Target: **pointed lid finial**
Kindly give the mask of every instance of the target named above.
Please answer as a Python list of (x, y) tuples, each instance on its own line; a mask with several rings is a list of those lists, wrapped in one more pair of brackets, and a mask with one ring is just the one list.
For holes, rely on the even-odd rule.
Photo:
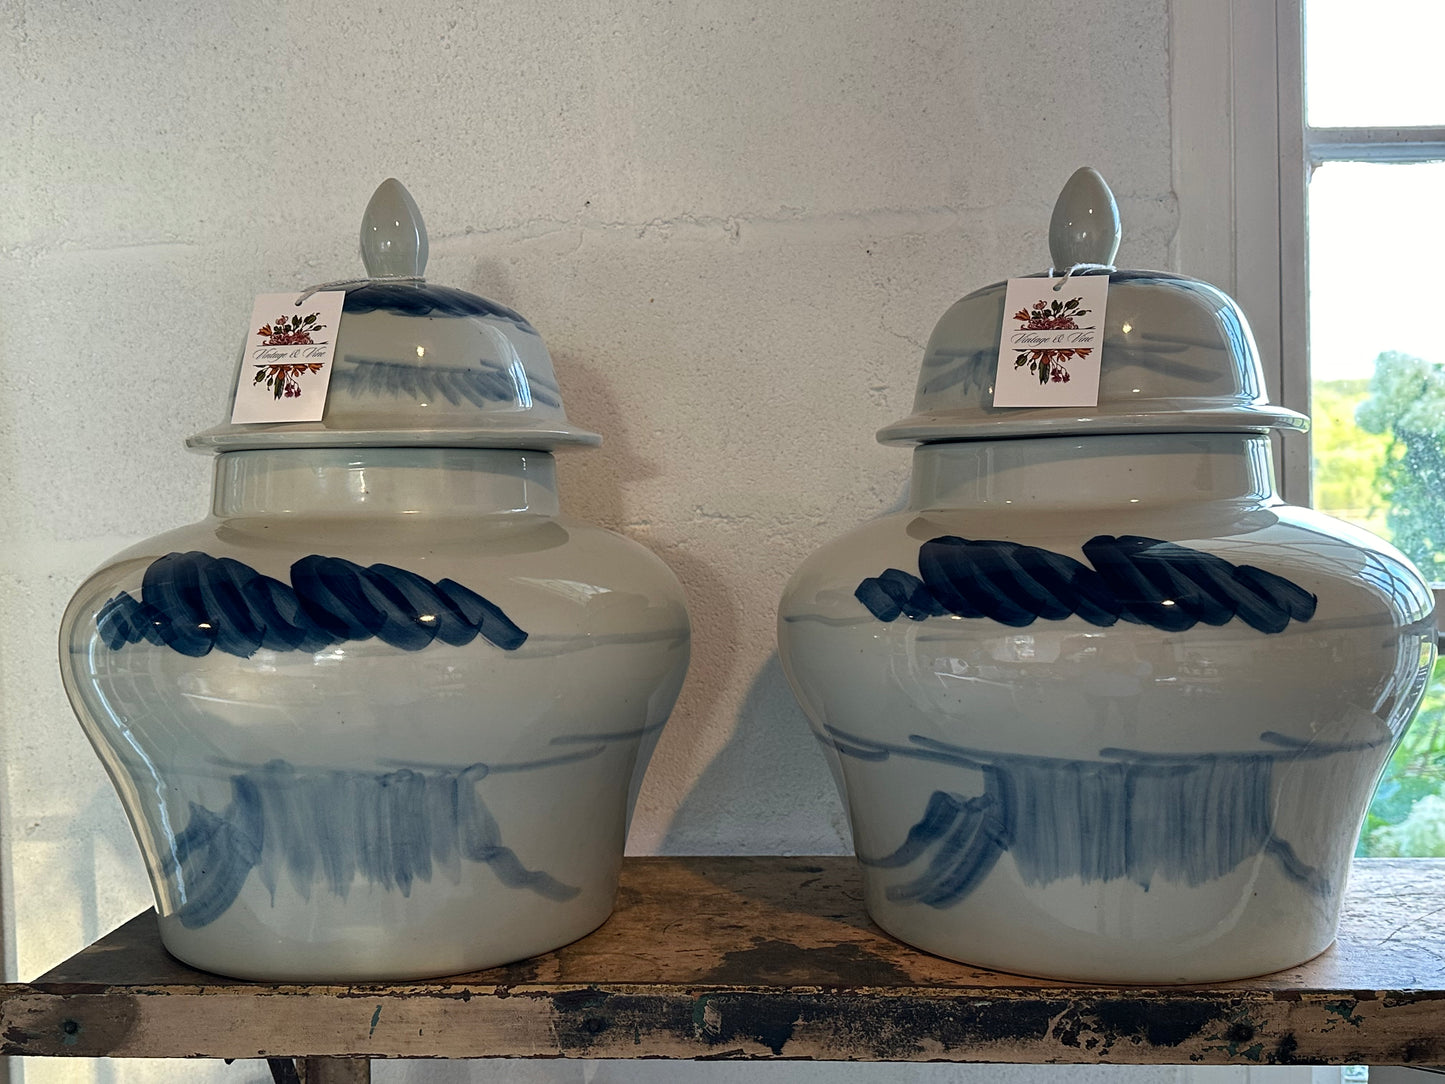
[(1091, 167), (1082, 167), (1071, 176), (1062, 189), (1054, 208), (1049, 229), (1049, 244), (1053, 266), (1060, 270), (1081, 264), (1112, 265), (1120, 243), (1121, 225), (1117, 204), (1109, 187), (1099, 172)]
[(368, 276), (375, 278), (423, 276), (428, 257), (428, 239), (421, 213), (413, 197), (397, 179), (387, 178), (375, 191), (364, 212), (360, 237), (361, 252)]

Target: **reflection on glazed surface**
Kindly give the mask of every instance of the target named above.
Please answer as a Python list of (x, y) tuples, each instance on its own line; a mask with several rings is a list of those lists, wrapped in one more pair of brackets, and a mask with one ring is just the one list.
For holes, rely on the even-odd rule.
[(398, 398), (409, 397), (423, 401), (442, 400), (456, 408), (465, 400), (478, 408), (490, 403), (515, 402), (525, 410), (535, 401), (550, 407), (560, 407), (560, 399), (555, 388), (518, 375), (517, 362), (506, 364), (481, 359), (471, 368), (424, 368), (408, 362), (346, 354), (336, 369), (332, 383), (354, 397), (368, 396)]
[(1126, 878), (1147, 891), (1156, 878), (1196, 887), (1259, 855), (1269, 857), (1289, 879), (1311, 894), (1330, 897), (1338, 887), (1319, 869), (1303, 861), (1293, 845), (1275, 830), (1279, 796), (1274, 782), (1275, 766), (1374, 749), (1387, 740), (1343, 746), (1299, 745), (1279, 734), (1260, 735), (1261, 743), (1281, 747), (1268, 753), (1172, 755), (1103, 748), (1094, 760), (991, 754), (911, 734), (906, 745), (885, 745), (829, 728), (826, 737), (841, 756), (875, 763), (898, 755), (951, 764), (982, 776), (983, 793), (972, 796), (934, 790), (923, 813), (897, 848), (883, 855), (858, 854), (863, 866), (875, 869), (916, 869), (913, 879), (890, 884), (883, 892), (888, 900), (946, 908), (967, 897), (1004, 853), (1012, 855), (1024, 885), (1039, 886), (1074, 877), (1084, 884)]
[(630, 742), (634, 748), (643, 735), (641, 730), (619, 735), (552, 739), (555, 745), (585, 746), (530, 762), (469, 765), (457, 771), (407, 767), (375, 772), (296, 767), (280, 759), (231, 775), (231, 801), (219, 812), (192, 801), (187, 820), (162, 858), (171, 911), (187, 929), (209, 925), (230, 907), (253, 872), (274, 900), (280, 874), (303, 899), (322, 889), (345, 900), (355, 886), (410, 896), (415, 882), (430, 882), (436, 872), (457, 885), (462, 861), (486, 864), (503, 887), (527, 890), (547, 900), (563, 903), (579, 895), (580, 887), (564, 883), (543, 870), (528, 869), (505, 842), (503, 829), (483, 799), (483, 781), (492, 773), (531, 772), (594, 758), (611, 742)]
[(561, 396), (546, 347), (534, 328), (519, 314), (493, 301), (442, 286), (372, 283), (347, 289), (332, 381), (335, 393), (328, 398), (327, 419), (383, 419), (400, 409), (421, 410), (434, 425), (510, 412), (527, 412), (546, 417), (563, 417)]
[(478, 636), (505, 650), (516, 650), (528, 636), (489, 600), (449, 578), (434, 583), (408, 570), (380, 563), (365, 567), (345, 559), (311, 554), (290, 565), (291, 585), (261, 574), (238, 560), (196, 552), (168, 554), (151, 562), (144, 571), (140, 600), (123, 591), (107, 601), (96, 616), (96, 631), (112, 651), (144, 640), (196, 658), (215, 649), (247, 659), (259, 649), (315, 651), (337, 644), (374, 637), (390, 646), (409, 651), (421, 650), (437, 639), (460, 647)]
[(380, 977), (451, 973), (545, 951), (594, 929), (610, 913), (631, 802), (686, 671), (689, 633), (681, 596), (655, 556), (608, 532), (532, 514), (407, 526), (387, 520), (338, 521), (333, 553), (288, 552), (288, 539), (302, 527), (285, 517), (229, 518), (171, 532), (99, 573), (78, 593), (67, 619), (67, 683), (142, 845), (168, 949), (190, 964), (242, 977)]
[(871, 916), (889, 932), (921, 948), (975, 964), (1050, 976), (1118, 981), (1210, 981), (1292, 966), (1323, 949), (1332, 938), (1354, 838), (1377, 776), (1413, 713), (1434, 660), (1433, 600), (1413, 569), (1388, 547), (1324, 533), (1318, 516), (1285, 506), (1180, 508), (1180, 528), (1214, 527), (1219, 533), (1162, 537), (1169, 518), (1121, 510), (1109, 534), (1066, 536), (1075, 514), (929, 510), (879, 520), (807, 561), (784, 596), (779, 627), (781, 658), (846, 797)]
[[(1203, 544), (1187, 539), (1162, 545), (1165, 567), (1176, 554), (1201, 554), (1214, 569), (1252, 568), (1251, 580), (1284, 592), (1263, 632), (1166, 566), (1176, 597), (1165, 601), (1153, 580), (1134, 578), (1142, 590), (1128, 594), (1126, 577), (1099, 578), (1090, 619), (1062, 608), (1044, 612), (1020, 568), (1020, 553), (1088, 572), (1088, 539), (1038, 546), (941, 536), (934, 547), (913, 542), (916, 526), (957, 528), (959, 517), (902, 515), (868, 526), (847, 550), (853, 559), (821, 574), (812, 561), (799, 572), (779, 614), (784, 661), (814, 721), (843, 725), (829, 713), (859, 701), (886, 715), (862, 730), (884, 726), (977, 744), (1052, 753), (1061, 741), (1149, 749), (1250, 750), (1262, 732), (1280, 731), (1282, 718), (1301, 730), (1292, 736), (1345, 742), (1362, 717), (1372, 717), (1394, 737), (1403, 732), (1433, 657), (1433, 599), (1412, 568), (1388, 549), (1365, 552), (1317, 530), (1312, 513), (1276, 508), (1253, 517), (1248, 530)], [(983, 557), (966, 575), (950, 567), (941, 600), (927, 585), (943, 576), (924, 569), (930, 547), (956, 566)], [(991, 596), (992, 617), (974, 605), (970, 617), (944, 608), (964, 609), (966, 594)], [(898, 535), (892, 560), (877, 557), (879, 539)], [(891, 563), (896, 574), (891, 596), (878, 571)], [(1154, 627), (1173, 609), (1180, 612), (1173, 629)], [(1001, 560), (1009, 565), (1006, 576), (995, 576)], [(1135, 559), (1151, 547), (1133, 545)]]
[[(1129, 384), (1140, 382), (1141, 373), (1151, 379), (1147, 398), (1200, 399), (1214, 397), (1246, 404), (1258, 402), (1264, 394), (1254, 367), (1222, 365), (1208, 355), (1226, 352), (1242, 357), (1255, 353), (1252, 335), (1232, 299), (1208, 283), (1164, 272), (1110, 271), (1110, 289), (1104, 345), (1112, 360), (1108, 372), (1118, 396), (1142, 394)], [(1005, 283), (998, 283), (969, 295), (946, 314), (925, 351), (917, 389), (916, 412), (956, 406), (974, 397), (985, 410), (997, 359), (998, 337), (1003, 327)], [(1131, 285), (1142, 282), (1150, 287), (1147, 306), (1139, 304)], [(964, 329), (978, 338), (970, 343), (960, 341)]]
[(1314, 614), (1318, 598), (1286, 579), (1250, 565), (1235, 565), (1207, 553), (1148, 537), (1099, 535), (1081, 544), (1082, 552), (1094, 569), (1064, 554), (1016, 543), (943, 536), (926, 541), (918, 553), (919, 577), (895, 568), (861, 582), (854, 595), (879, 620), (891, 622), (903, 614), (914, 621), (947, 614), (969, 618), (987, 618), (1016, 628), (1030, 625), (1038, 618), (1058, 621), (1075, 614), (1095, 626), (1108, 627), (1121, 620), (1169, 631), (1183, 631), (1201, 622), (1220, 626), (1237, 617), (1259, 632), (1278, 633), (1292, 620), (1308, 621)]
[(1006, 282), (986, 286), (957, 301), (939, 320), (924, 351), (911, 417), (887, 426), (879, 436), (887, 444), (1078, 432), (1080, 417), (1092, 420), (1091, 433), (1218, 431), (1252, 426), (1261, 432), (1270, 427), (1305, 428), (1305, 418), (1267, 404), (1252, 334), (1236, 303), (1208, 283), (1170, 274), (1119, 270), (1108, 273), (1109, 287), (1101, 353), (1110, 360), (1101, 370), (1098, 404), (1092, 407), (997, 407), (992, 403), (1000, 337), (1003, 328)]

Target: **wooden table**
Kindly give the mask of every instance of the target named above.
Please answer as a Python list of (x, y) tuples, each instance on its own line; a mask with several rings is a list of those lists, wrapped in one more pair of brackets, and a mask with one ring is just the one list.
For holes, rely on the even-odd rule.
[(1364, 860), (1356, 863), (1337, 945), (1304, 966), (1248, 981), (1192, 987), (1119, 987), (1060, 983), (979, 970), (917, 952), (881, 933), (864, 915), (858, 869), (851, 858), (716, 857), (628, 859), (615, 914), (599, 931), (561, 950), (517, 964), (435, 981), (316, 985), (232, 981), (182, 966), (161, 949), (154, 915), (148, 911), (33, 982), (0, 986), (0, 1053), (40, 1056), (302, 1059), (313, 1080), (366, 1080), (368, 1058), (528, 1057), (1258, 1064), (1442, 1064), (1445, 1055), (1445, 860)]

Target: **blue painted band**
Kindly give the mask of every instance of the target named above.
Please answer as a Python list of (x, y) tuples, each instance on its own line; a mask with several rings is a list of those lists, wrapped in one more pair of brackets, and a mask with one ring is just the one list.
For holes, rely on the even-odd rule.
[(464, 400), (479, 408), (500, 402), (518, 402), (529, 408), (533, 402), (560, 409), (561, 401), (557, 387), (532, 374), (483, 359), (466, 368), (440, 365), (425, 365), (381, 359), (374, 359), (347, 354), (333, 372), (332, 386), (355, 396), (366, 395), (410, 398), (417, 401), (444, 399), (453, 406), (459, 406)]
[(407, 316), (428, 316), (437, 315), (454, 317), (479, 316), (501, 319), (535, 336), (535, 329), (519, 314), (507, 307), (467, 292), (432, 284), (410, 285), (371, 283), (347, 290), (342, 313), (365, 313), (380, 311)]
[(380, 773), (295, 767), (281, 759), (231, 777), (231, 803), (218, 813), (192, 801), (187, 826), (172, 838), (162, 865), (178, 896), (176, 914), (186, 928), (200, 928), (216, 920), (229, 908), (254, 870), (274, 900), (281, 875), (307, 900), (318, 881), (343, 900), (358, 882), (409, 896), (415, 881), (430, 882), (436, 869), (449, 870), (452, 882), (459, 881), (460, 860), (486, 864), (504, 887), (527, 890), (549, 901), (566, 902), (581, 891), (542, 871), (529, 870), (503, 841), (500, 825), (480, 796), (478, 785), (491, 773), (485, 763), (433, 773), (406, 769)]
[(895, 568), (861, 581), (854, 595), (878, 620), (890, 622), (903, 615), (915, 621), (948, 614), (969, 618), (986, 618), (1011, 627), (1028, 627), (1035, 619), (1062, 620), (1074, 614), (1094, 626), (1107, 627), (1121, 620), (1177, 633), (1200, 623), (1217, 626), (1236, 618), (1262, 633), (1281, 633), (1292, 620), (1308, 622), (1316, 611), (1317, 597), (1288, 579), (1250, 565), (1235, 565), (1219, 557), (1170, 542), (1139, 536), (1099, 535), (1081, 547), (1094, 568), (1066, 555), (1019, 543), (940, 536), (920, 546), (918, 577)]
[(143, 640), (197, 658), (215, 649), (246, 659), (260, 649), (313, 652), (344, 642), (375, 638), (402, 650), (417, 652), (436, 640), (459, 647), (480, 636), (503, 650), (517, 650), (528, 635), (491, 601), (449, 578), (435, 583), (415, 573), (382, 563), (364, 567), (342, 558), (309, 555), (291, 565), (291, 586), (262, 574), (242, 562), (194, 551), (168, 554), (150, 563), (143, 576), (140, 601), (124, 591), (109, 599), (95, 616), (99, 637), (112, 651)]
[(1089, 883), (1127, 878), (1147, 890), (1156, 878), (1193, 887), (1225, 875), (1258, 854), (1272, 858), (1284, 876), (1315, 896), (1329, 896), (1334, 888), (1322, 872), (1304, 862), (1289, 843), (1275, 835), (1274, 816), (1278, 801), (1274, 783), (1275, 764), (1358, 752), (1384, 743), (1313, 743), (1303, 746), (1269, 733), (1260, 737), (1280, 750), (1215, 754), (1162, 754), (1107, 748), (1098, 761), (993, 753), (912, 734), (905, 745), (880, 742), (830, 727), (823, 739), (843, 756), (876, 763), (896, 756), (953, 765), (982, 775), (983, 793), (971, 797), (936, 789), (902, 843), (890, 853), (858, 855), (865, 867), (898, 870), (925, 861), (910, 879), (890, 885), (887, 898), (942, 908), (957, 904), (978, 886), (1005, 852), (1010, 854), (1025, 884), (1038, 887), (1073, 877)]

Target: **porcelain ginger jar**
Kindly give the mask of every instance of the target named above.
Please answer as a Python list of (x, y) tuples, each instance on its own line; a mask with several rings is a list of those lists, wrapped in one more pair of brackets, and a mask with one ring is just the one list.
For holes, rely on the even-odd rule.
[[(1268, 404), (1255, 347), (1242, 311), (1220, 290), (1180, 275), (1114, 270), (1118, 209), (1098, 173), (1083, 169), (1064, 188), (1050, 233), (1055, 270), (1037, 282), (1046, 309), (1083, 279), (1107, 276), (1096, 404), (997, 406), (1003, 326), (1033, 312), (1006, 310), (1004, 282), (970, 293), (946, 312), (927, 343), (912, 416), (880, 431), (882, 442), (914, 447), (908, 504), (811, 555), (786, 586), (778, 622), (782, 665), (827, 754), (847, 806), (870, 914), (883, 929), (918, 948), (975, 965), (1057, 979), (1129, 983), (1183, 983), (1241, 978), (1300, 964), (1331, 944), (1356, 836), (1377, 779), (1419, 702), (1436, 653), (1432, 593), (1408, 560), (1377, 537), (1276, 496), (1269, 432), (1305, 428), (1305, 417)], [(1005, 354), (1004, 367), (1044, 361), (1067, 373), (1078, 358)]]
[[(681, 588), (664, 563), (637, 543), (560, 515), (552, 450), (599, 439), (567, 421), (545, 345), (527, 321), (504, 306), (423, 280), (427, 237), (414, 201), (396, 181), (386, 181), (368, 206), (361, 233), (368, 278), (320, 288), (344, 292), (338, 324), (320, 332), (314, 314), (265, 324), (272, 340), (318, 342), (334, 334), (334, 369), (319, 420), (223, 424), (190, 439), (191, 448), (216, 454), (211, 515), (122, 552), (81, 585), (64, 618), (60, 640), (64, 685), (83, 726), (119, 792), (149, 870), (165, 947), (185, 963), (230, 976), (276, 980), (384, 980), (464, 972), (549, 951), (598, 927), (613, 907), (631, 801), (644, 764), (678, 694), (689, 658), (689, 626)], [(274, 374), (280, 403), (321, 371)], [(270, 373), (260, 353), (242, 356), (240, 389)]]

